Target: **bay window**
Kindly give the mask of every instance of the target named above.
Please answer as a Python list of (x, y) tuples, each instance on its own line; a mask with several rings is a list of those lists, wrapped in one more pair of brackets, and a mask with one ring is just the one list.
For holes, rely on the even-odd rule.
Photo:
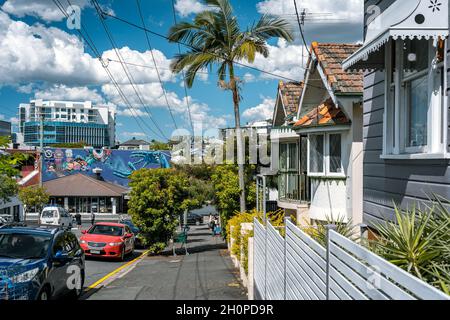
[(408, 39), (389, 42), (386, 52), (386, 94), (383, 142), (383, 158), (411, 158), (418, 157), (423, 158), (446, 154), (446, 149), (444, 141), (446, 137), (443, 129), (447, 118), (445, 107), (443, 85), (444, 87), (444, 41)]
[(323, 133), (319, 134), (310, 134), (308, 138), (308, 176), (319, 176), (340, 177), (344, 176), (344, 172), (342, 162), (342, 133)]

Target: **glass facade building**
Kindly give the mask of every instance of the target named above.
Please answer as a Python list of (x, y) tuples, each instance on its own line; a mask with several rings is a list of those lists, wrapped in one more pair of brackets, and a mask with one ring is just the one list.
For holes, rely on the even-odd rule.
[(45, 148), (55, 144), (72, 143), (76, 143), (83, 142), (92, 147), (113, 147), (115, 144), (115, 110), (107, 106), (96, 106), (89, 102), (47, 101), (37, 100), (33, 100), (28, 104), (21, 104), (19, 107), (19, 126), (20, 132), (23, 136), (24, 143), (29, 146), (39, 146), (41, 137), (40, 134), (41, 118), (43, 123), (43, 141)]

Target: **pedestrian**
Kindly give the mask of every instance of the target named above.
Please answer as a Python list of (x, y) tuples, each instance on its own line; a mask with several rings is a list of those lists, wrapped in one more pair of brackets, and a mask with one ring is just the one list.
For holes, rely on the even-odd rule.
[(75, 215), (75, 219), (77, 224), (77, 228), (80, 229), (81, 229), (82, 221), (81, 215), (78, 211)]
[(214, 236), (215, 223), (215, 219), (212, 219), (210, 226), (212, 231), (212, 235)]
[(95, 221), (95, 217), (96, 219), (95, 214), (96, 213), (92, 213), (91, 216), (91, 224), (94, 225)]

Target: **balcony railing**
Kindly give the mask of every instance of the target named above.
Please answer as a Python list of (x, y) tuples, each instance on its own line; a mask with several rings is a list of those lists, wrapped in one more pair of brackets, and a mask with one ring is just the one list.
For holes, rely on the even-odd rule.
[(278, 177), (278, 186), (279, 198), (280, 200), (296, 202), (310, 202), (310, 180), (306, 174), (286, 173), (280, 173)]

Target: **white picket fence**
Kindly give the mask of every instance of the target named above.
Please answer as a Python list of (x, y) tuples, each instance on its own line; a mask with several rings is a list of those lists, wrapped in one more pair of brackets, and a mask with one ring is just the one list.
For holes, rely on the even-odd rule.
[(262, 300), (409, 300), (413, 299), (434, 300), (450, 300), (449, 296), (392, 264), (349, 239), (330, 229), (328, 233), (326, 249), (296, 226), (286, 218), (285, 237), (281, 236), (277, 229), (268, 222), (266, 228), (256, 218), (254, 224), (254, 284), (255, 298)]

